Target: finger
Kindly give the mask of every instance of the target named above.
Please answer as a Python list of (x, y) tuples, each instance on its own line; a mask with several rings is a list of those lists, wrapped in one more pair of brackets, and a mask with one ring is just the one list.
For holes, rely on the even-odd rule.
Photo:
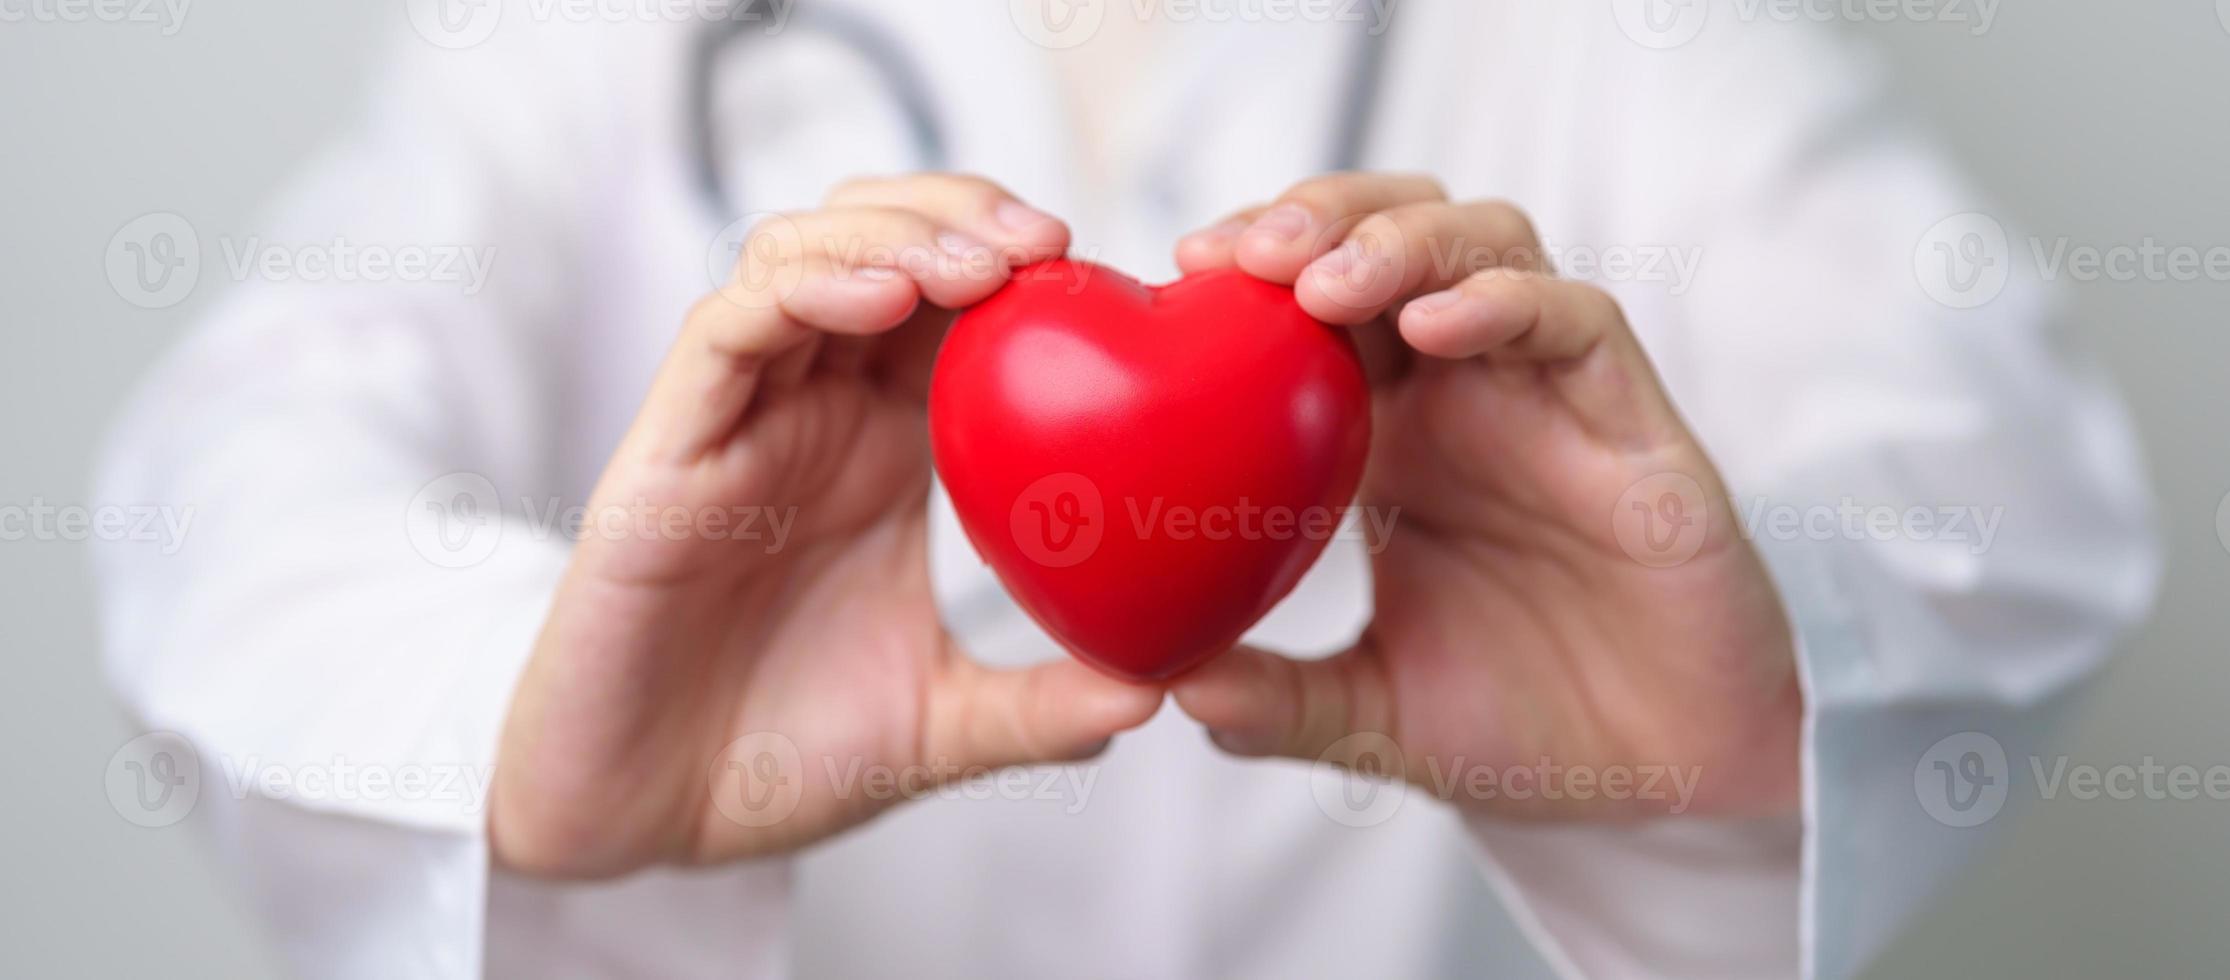
[(685, 318), (683, 328), (658, 371), (622, 449), (658, 463), (674, 463), (695, 459), (725, 439), (748, 409), (768, 371), (785, 362), (794, 374), (802, 347), (824, 332), (859, 335), (883, 332), (904, 321), (920, 301), (918, 286), (896, 270), (880, 268), (846, 269), (823, 256), (785, 263), (773, 276), (735, 281), (698, 301)]
[(1235, 264), (1248, 273), (1279, 284), (1292, 284), (1308, 263), (1337, 245), (1356, 221), (1372, 213), (1408, 204), (1447, 201), (1447, 195), (1437, 180), (1427, 176), (1342, 173), (1313, 178), (1292, 187), (1240, 234), (1235, 247)]
[(829, 374), (858, 374), (871, 364), (881, 345), (893, 342), (911, 329), (911, 325), (902, 325), (899, 329), (886, 336), (873, 338), (851, 337), (830, 337), (824, 339), (816, 364), (817, 369)]
[(1364, 732), (1390, 733), (1393, 722), (1389, 689), (1377, 659), (1360, 647), (1323, 660), (1302, 661), (1243, 646), (1209, 662), (1173, 683), (1171, 693), (1181, 709), (1205, 726), (1218, 746), (1236, 755), (1316, 759), (1341, 738)]
[(1397, 332), (1380, 326), (1349, 328), (1347, 333), (1363, 366), (1365, 378), (1374, 389), (1393, 383), (1404, 377), (1416, 358), (1415, 352), (1402, 340)]
[[(944, 289), (922, 277), (925, 294), (932, 304), (947, 309), (960, 309), (982, 301), (1007, 280), (1012, 270), (1027, 264), (1062, 257), (1072, 242), (1067, 224), (1031, 206), (997, 183), (972, 175), (932, 173), (885, 178), (860, 178), (838, 185), (827, 198), (831, 208), (889, 208), (915, 212), (963, 238), (945, 238), (939, 251), (952, 256), (960, 271)], [(950, 319), (920, 322), (919, 330), (900, 331), (869, 349), (847, 350), (844, 365), (869, 367), (882, 381), (908, 393), (923, 393), (936, 350)]]
[(1477, 273), (1454, 288), (1420, 298), (1402, 309), (1399, 332), (1415, 350), (1445, 360), (1477, 357), (1549, 366), (1548, 379), (1593, 434), (1622, 442), (1655, 443), (1678, 434), (1680, 424), (1660, 381), (1614, 298), (1590, 285), (1512, 269), (1491, 269)]
[(1061, 256), (1070, 244), (1070, 231), (1064, 222), (1031, 206), (999, 184), (978, 176), (954, 174), (918, 174), (895, 177), (851, 179), (837, 186), (826, 199), (828, 207), (882, 207), (914, 211), (970, 235), (1002, 252), (1010, 267)]
[[(782, 224), (777, 228), (754, 228), (753, 235), (768, 234), (782, 242), (771, 250), (746, 246), (744, 262), (790, 261), (819, 254), (844, 269), (894, 268), (914, 279), (926, 301), (944, 309), (960, 309), (982, 301), (1004, 283), (1010, 270), (1006, 260), (1021, 254), (1010, 247), (1004, 249), (928, 215), (896, 207), (855, 206), (771, 219), (762, 225)], [(739, 263), (738, 279), (749, 277), (753, 271)], [(763, 254), (769, 251), (793, 253), (770, 258)]]
[(1501, 201), (1479, 201), (1453, 205), (1437, 203), (1404, 205), (1363, 217), (1336, 248), (1312, 261), (1296, 281), (1296, 297), (1306, 311), (1324, 322), (1347, 325), (1369, 322), (1415, 296), (1451, 287), (1481, 269), (1500, 267), (1540, 270), (1542, 249), (1531, 221), (1515, 207)]
[(1399, 326), (1405, 340), (1422, 352), (1443, 358), (1458, 359), (1489, 354), (1537, 362), (1558, 362), (1580, 359), (1626, 329), (1622, 311), (1607, 293), (1588, 285), (1516, 270), (1494, 269), (1474, 273), (1455, 287), (1421, 298), (1404, 309)]
[(1263, 205), (1243, 210), (1184, 236), (1177, 244), (1175, 254), (1178, 267), (1182, 275), (1191, 275), (1231, 267), (1235, 264), (1237, 244), (1242, 233), (1256, 221), (1269, 206)]
[(799, 350), (816, 331), (858, 336), (883, 333), (906, 321), (924, 298), (948, 309), (977, 303), (1003, 281), (1010, 260), (1023, 261), (1031, 248), (1066, 250), (1067, 226), (1021, 203), (987, 180), (946, 175), (851, 181), (832, 194), (830, 211), (763, 221), (746, 236), (733, 279), (692, 311), (628, 438), (629, 446), (660, 460), (691, 459), (724, 439), (742, 417), (771, 368), (779, 379), (801, 377), (811, 370), (818, 352)]
[(659, 463), (680, 463), (697, 458), (727, 435), (748, 406), (768, 365), (799, 348), (814, 331), (784, 315), (776, 304), (745, 307), (720, 292), (703, 297), (686, 316), (683, 327), (659, 369), (621, 451)]
[(891, 327), (893, 311), (912, 308), (921, 298), (920, 285), (891, 261), (902, 251), (917, 252), (934, 247), (938, 228), (924, 217), (890, 209), (873, 209), (834, 214), (775, 215), (755, 224), (740, 243), (739, 256), (730, 276), (715, 293), (733, 308), (733, 316), (721, 317), (717, 308), (701, 308), (684, 326), (695, 326), (715, 349), (750, 351), (758, 333), (782, 330), (782, 325), (767, 322), (771, 316), (786, 316), (803, 325), (844, 334), (873, 334)]
[(938, 317), (920, 317), (881, 338), (866, 353), (861, 365), (880, 387), (917, 404), (926, 404), (936, 356), (954, 319), (951, 314)]
[(956, 655), (938, 669), (929, 694), (923, 762), (981, 768), (1073, 761), (1097, 755), (1114, 736), (1143, 724), (1156, 713), (1164, 696), (1162, 689), (1119, 682), (1070, 658), (1017, 670), (994, 670)]
[[(813, 254), (797, 263), (798, 276), (775, 300), (775, 310), (794, 324), (838, 335), (872, 335), (886, 332), (906, 321), (923, 299), (923, 287), (902, 269), (877, 265), (852, 266), (835, 257)], [(727, 337), (717, 334), (710, 338), (716, 348), (721, 348)], [(765, 298), (762, 294), (746, 302), (757, 302)]]
[(820, 362), (830, 336), (817, 334), (807, 337), (805, 341), (772, 359), (764, 370), (760, 384), (762, 390), (799, 385), (806, 380)]

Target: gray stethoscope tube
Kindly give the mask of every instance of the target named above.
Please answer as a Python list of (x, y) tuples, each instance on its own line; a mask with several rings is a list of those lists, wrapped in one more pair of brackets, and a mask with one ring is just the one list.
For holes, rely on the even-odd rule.
[[(815, 4), (810, 19), (796, 18), (793, 23), (812, 27), (854, 49), (880, 76), (880, 83), (900, 107), (922, 171), (948, 170), (952, 157), (923, 75), (904, 49), (865, 18), (836, 4)], [(723, 221), (746, 211), (727, 191), (717, 119), (717, 76), (721, 55), (745, 38), (745, 30), (771, 19), (776, 0), (745, 0), (736, 13), (706, 30), (695, 45), (689, 78), (692, 137), (697, 181), (705, 207)], [(1388, 24), (1378, 24), (1376, 30), (1359, 30), (1347, 87), (1343, 93), (1326, 155), (1333, 172), (1358, 169), (1382, 85)]]

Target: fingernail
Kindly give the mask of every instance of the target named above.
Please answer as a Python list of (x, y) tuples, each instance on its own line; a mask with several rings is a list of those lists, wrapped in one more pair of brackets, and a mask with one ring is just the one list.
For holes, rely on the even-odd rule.
[(1426, 295), (1410, 302), (1408, 306), (1426, 314), (1433, 314), (1452, 308), (1464, 298), (1460, 290), (1450, 289)]
[(1019, 202), (1010, 200), (1001, 203), (996, 209), (995, 218), (1004, 227), (1013, 232), (1026, 232), (1057, 220), (1053, 217)]
[(985, 244), (962, 233), (951, 231), (944, 231), (937, 235), (935, 241), (937, 247), (947, 255), (958, 258), (967, 258), (977, 254), (979, 250), (986, 248)]
[(1286, 204), (1277, 207), (1262, 215), (1249, 229), (1247, 233), (1271, 238), (1280, 242), (1293, 242), (1308, 230), (1311, 218), (1307, 210), (1296, 204)]
[(1185, 237), (1190, 241), (1205, 244), (1215, 244), (1224, 242), (1235, 238), (1249, 227), (1250, 223), (1242, 218), (1231, 218), (1210, 227), (1198, 230)]
[(979, 275), (993, 265), (997, 255), (988, 245), (964, 234), (948, 231), (939, 234), (936, 239), (936, 245), (947, 261), (934, 264), (933, 272), (939, 274), (955, 272), (965, 275)]
[(1317, 259), (1312, 265), (1312, 274), (1323, 277), (1344, 279), (1353, 269), (1361, 257), (1361, 247), (1354, 243), (1348, 243)]

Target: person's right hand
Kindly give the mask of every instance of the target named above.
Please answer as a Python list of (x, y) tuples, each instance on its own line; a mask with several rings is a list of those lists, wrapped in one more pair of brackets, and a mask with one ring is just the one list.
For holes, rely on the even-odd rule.
[(637, 417), (594, 490), (583, 535), (510, 707), (492, 791), (489, 829), (496, 862), (523, 873), (568, 877), (614, 876), (657, 863), (704, 864), (790, 851), (864, 820), (901, 798), (865, 774), (895, 774), (910, 794), (995, 767), (1083, 759), (1157, 711), (1163, 692), (1113, 681), (1067, 658), (1023, 671), (993, 671), (968, 660), (941, 626), (929, 587), (925, 533), (930, 476), (924, 397), (934, 352), (955, 311), (988, 297), (1023, 262), (1065, 252), (1069, 230), (984, 180), (948, 175), (851, 182), (835, 190), (822, 211), (764, 221), (746, 242), (735, 280), (693, 308)]

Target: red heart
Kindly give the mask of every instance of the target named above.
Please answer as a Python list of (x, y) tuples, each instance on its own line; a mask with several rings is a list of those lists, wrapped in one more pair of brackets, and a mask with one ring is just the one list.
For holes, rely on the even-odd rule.
[(1369, 442), (1369, 392), (1357, 354), (1345, 335), (1304, 313), (1289, 289), (1234, 271), (1200, 275), (1152, 288), (1105, 267), (1063, 259), (1022, 269), (996, 295), (958, 317), (937, 357), (929, 399), (933, 456), (970, 540), (1026, 611), (1077, 657), (1113, 675), (1140, 681), (1170, 678), (1227, 649), (1293, 588), (1324, 547), (1357, 489)]

